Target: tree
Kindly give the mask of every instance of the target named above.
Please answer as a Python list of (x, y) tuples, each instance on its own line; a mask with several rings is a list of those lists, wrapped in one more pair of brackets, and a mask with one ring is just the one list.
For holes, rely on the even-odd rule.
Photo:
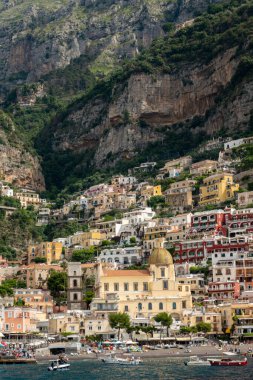
[(130, 239), (130, 243), (132, 244), (136, 244), (136, 237), (134, 236), (133, 235)]
[(48, 260), (44, 257), (35, 257), (34, 260), (31, 261), (34, 261), (36, 263), (46, 263), (47, 261)]
[(78, 250), (73, 251), (72, 258), (71, 256), (71, 261), (75, 262), (79, 262), (84, 263), (92, 261), (94, 258), (95, 252), (95, 248), (96, 247), (92, 246), (90, 248)]
[(210, 323), (200, 322), (196, 324), (196, 327), (198, 332), (202, 332), (206, 333), (211, 331), (212, 328)]
[(140, 330), (141, 328), (141, 332), (142, 330), (145, 334), (146, 332), (147, 340), (148, 341), (149, 339), (149, 335), (153, 336), (153, 332), (157, 330), (156, 329), (154, 326), (141, 326)]
[(61, 302), (66, 300), (67, 279), (67, 274), (66, 272), (62, 272), (52, 271), (47, 281), (47, 285), (49, 290), (57, 305), (58, 305), (59, 307)]
[(110, 327), (118, 330), (118, 341), (120, 337), (120, 330), (123, 329), (128, 329), (130, 326), (130, 318), (128, 314), (119, 312), (120, 313), (113, 313), (109, 315), (109, 321)]
[(87, 305), (87, 309), (89, 309), (89, 307), (94, 297), (94, 292), (91, 290), (87, 290), (84, 296), (84, 301), (85, 301)]
[(157, 323), (161, 323), (161, 325), (167, 329), (167, 335), (168, 337), (168, 332), (171, 325), (173, 321), (173, 319), (171, 315), (165, 312), (160, 312), (162, 313), (158, 313), (154, 318), (154, 319)]
[(191, 327), (185, 326), (181, 326), (180, 329), (180, 333), (183, 334), (190, 334), (192, 332)]

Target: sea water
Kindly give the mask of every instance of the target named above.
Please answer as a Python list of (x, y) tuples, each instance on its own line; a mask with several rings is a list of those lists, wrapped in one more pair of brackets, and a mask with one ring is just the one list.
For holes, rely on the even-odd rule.
[(214, 380), (253, 380), (253, 359), (249, 359), (248, 365), (244, 367), (189, 367), (184, 365), (184, 359), (179, 359), (164, 358), (160, 359), (148, 359), (138, 366), (122, 366), (105, 364), (96, 360), (72, 361), (69, 370), (58, 372), (51, 372), (47, 371), (48, 363), (43, 363), (35, 365), (0, 365), (0, 380), (83, 380), (114, 380), (118, 379), (123, 380), (162, 380), (166, 379), (171, 380)]

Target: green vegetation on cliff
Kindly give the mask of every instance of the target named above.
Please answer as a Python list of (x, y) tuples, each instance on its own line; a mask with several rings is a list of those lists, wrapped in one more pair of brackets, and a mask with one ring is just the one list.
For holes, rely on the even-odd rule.
[[(37, 147), (43, 158), (43, 166), (46, 176), (47, 184), (49, 189), (62, 188), (71, 186), (76, 190), (81, 188), (85, 181), (84, 177), (89, 178), (96, 172), (101, 172), (94, 168), (93, 157), (95, 153), (94, 149), (76, 152), (72, 150), (56, 150), (54, 144), (54, 131), (70, 129), (74, 131), (75, 125), (69, 116), (81, 109), (87, 104), (91, 106), (98, 99), (103, 99), (106, 114), (110, 102), (117, 98), (128, 79), (132, 74), (141, 73), (152, 75), (167, 73), (174, 75), (183, 68), (206, 64), (218, 55), (234, 47), (234, 54), (239, 63), (235, 76), (227, 88), (219, 90), (216, 104), (213, 109), (222, 103), (225, 99), (238, 84), (252, 76), (253, 62), (252, 52), (253, 10), (252, 1), (241, 2), (236, 0), (224, 3), (211, 5), (206, 13), (196, 18), (192, 25), (181, 29), (175, 32), (171, 30), (165, 37), (155, 40), (149, 49), (144, 50), (139, 56), (126, 62), (108, 78), (97, 84), (86, 94), (72, 103), (66, 110), (57, 116), (53, 125), (43, 131), (37, 140)], [(208, 137), (206, 131), (201, 127), (212, 110), (208, 110), (207, 115), (197, 116), (173, 126), (161, 126), (161, 131), (164, 135), (163, 141), (150, 144), (145, 148), (133, 159), (119, 162), (115, 167), (106, 171), (112, 173), (116, 171), (124, 171), (146, 160), (164, 160), (184, 154), (192, 150)], [(149, 128), (148, 122), (138, 120), (142, 129)], [(227, 133), (231, 135), (231, 131), (217, 131), (217, 135)], [(117, 158), (111, 154), (107, 161), (113, 161)]]

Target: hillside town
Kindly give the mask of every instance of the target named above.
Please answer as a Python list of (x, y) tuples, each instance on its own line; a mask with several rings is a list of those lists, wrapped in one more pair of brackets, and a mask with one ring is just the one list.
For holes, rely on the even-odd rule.
[[(132, 169), (125, 175), (115, 175), (106, 183), (96, 184), (74, 195), (62, 207), (58, 208), (31, 189), (14, 189), (4, 180), (0, 183), (1, 198), (6, 199), (16, 199), (20, 204), (21, 209), (32, 209), (36, 211), (38, 229), (53, 223), (59, 227), (72, 222), (79, 227), (76, 232), (47, 241), (30, 241), (23, 253), (14, 259), (6, 257), (5, 252), (0, 252), (0, 330), (6, 339), (45, 339), (54, 348), (52, 341), (62, 338), (78, 342), (70, 350), (80, 350), (80, 342), (113, 339), (143, 342), (151, 341), (192, 342), (207, 336), (250, 343), (253, 336), (253, 191), (241, 184), (249, 173), (240, 171), (240, 160), (234, 158), (233, 150), (252, 143), (252, 137), (237, 140), (211, 141), (204, 146), (204, 152), (219, 147), (218, 160), (205, 159), (194, 163), (190, 155), (168, 161), (159, 169), (156, 162), (146, 162)], [(109, 315), (128, 314), (130, 324), (123, 324), (120, 331)], [(1, 218), (8, 219), (15, 211), (17, 207), (0, 205)], [(161, 314), (172, 317), (168, 326), (158, 319)], [(144, 178), (153, 178), (153, 182)]]

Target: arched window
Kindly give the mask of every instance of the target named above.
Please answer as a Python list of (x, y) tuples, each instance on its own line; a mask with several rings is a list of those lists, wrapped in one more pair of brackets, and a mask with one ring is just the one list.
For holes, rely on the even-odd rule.
[(163, 303), (161, 301), (159, 304), (159, 310), (163, 310)]
[(172, 309), (175, 310), (176, 308), (176, 302), (173, 302), (172, 305)]
[(78, 300), (78, 296), (77, 293), (74, 293), (73, 298), (75, 301)]
[(142, 303), (138, 303), (138, 310), (141, 311), (142, 309)]
[(75, 280), (77, 279), (73, 280), (73, 287), (77, 287), (77, 280)]
[(76, 276), (76, 271), (73, 272), (74, 276)]
[(148, 310), (152, 310), (152, 303), (148, 303)]

